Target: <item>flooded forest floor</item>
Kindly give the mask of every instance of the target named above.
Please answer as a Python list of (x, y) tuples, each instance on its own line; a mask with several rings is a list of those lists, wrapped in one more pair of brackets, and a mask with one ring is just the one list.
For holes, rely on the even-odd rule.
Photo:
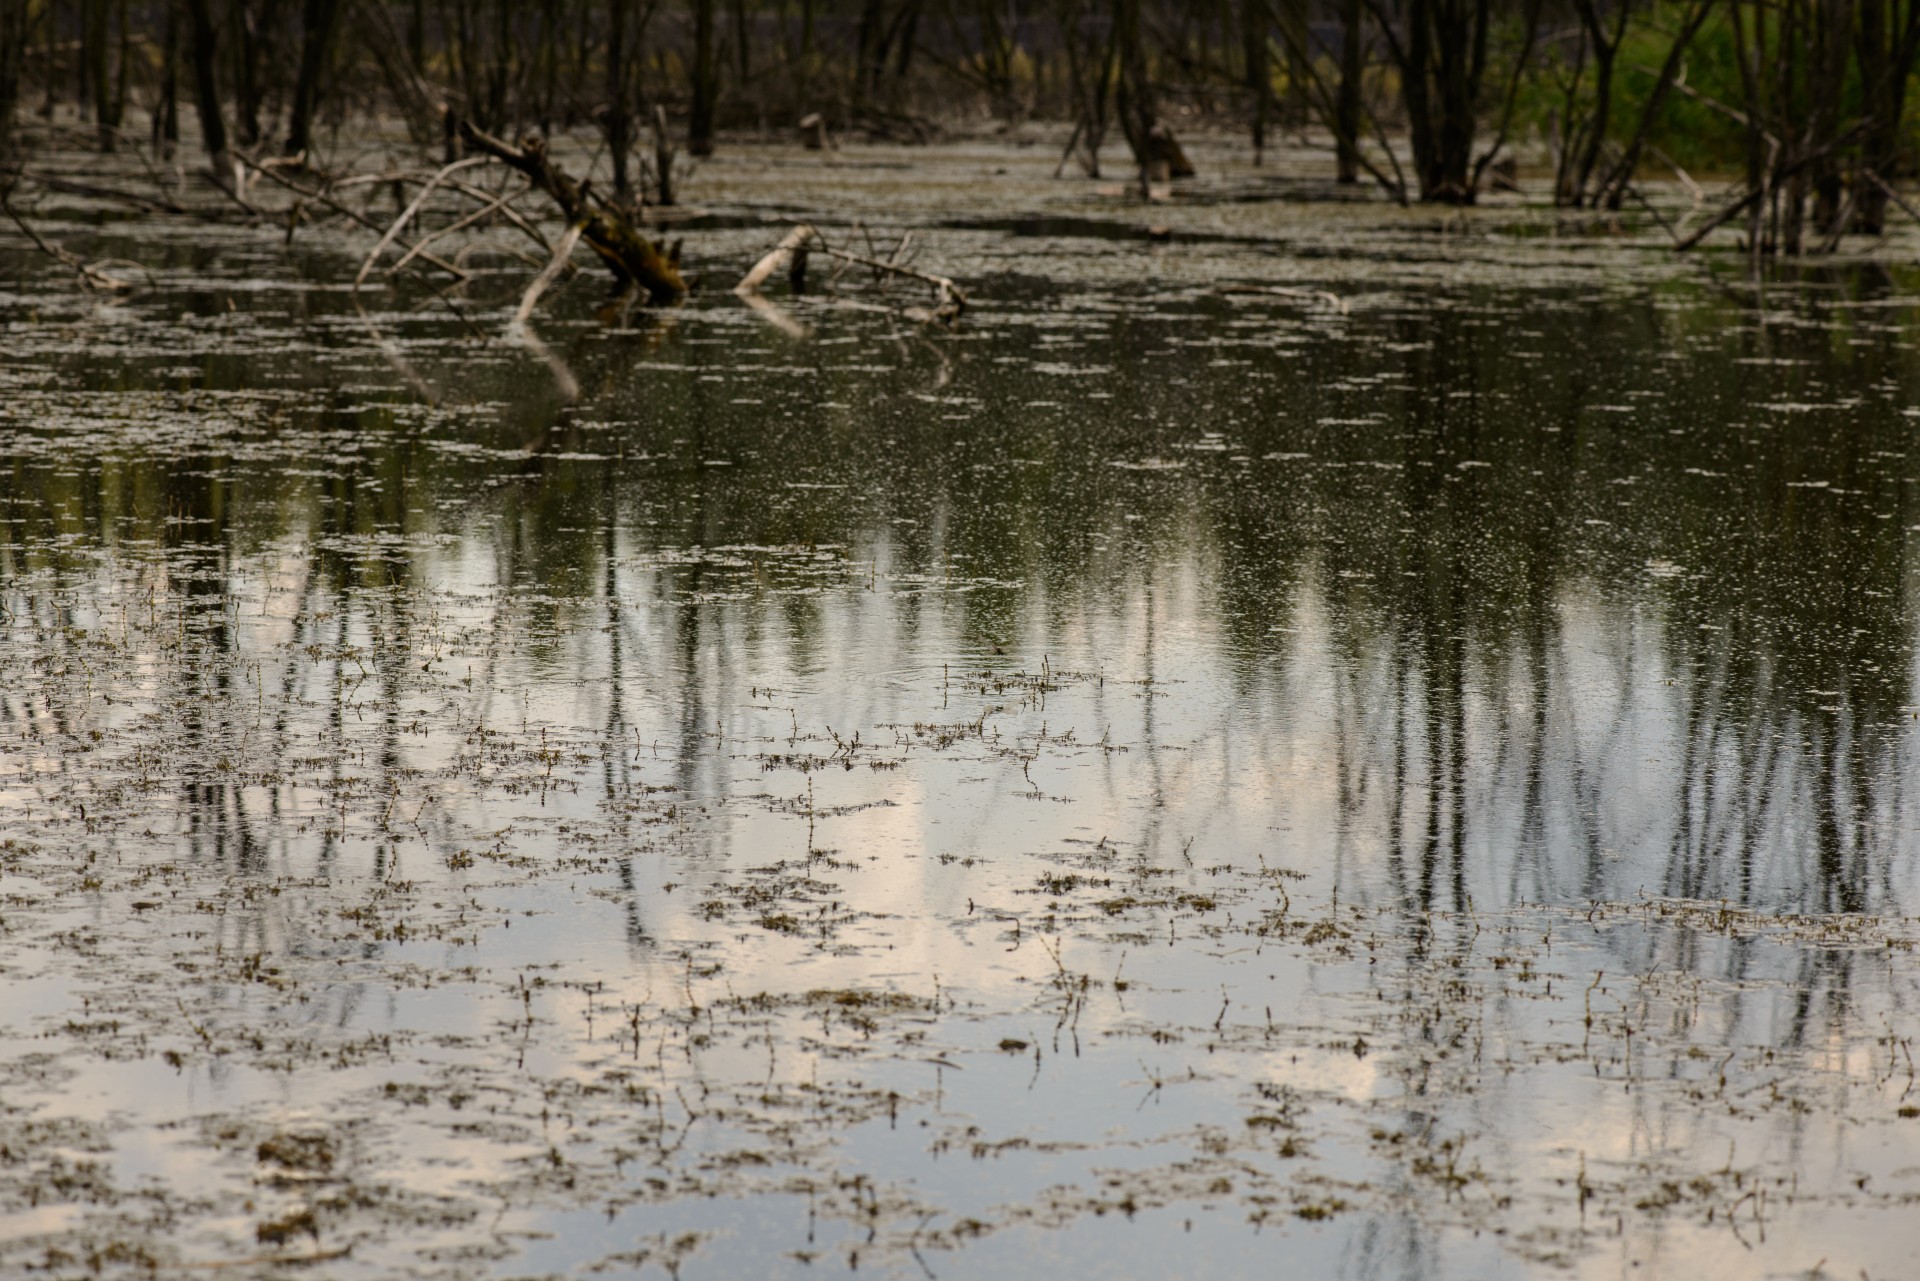
[[(108, 298), (9, 234), (0, 261), (0, 1271), (10, 1275), (343, 1277), (1272, 1275), (1401, 1278), (1900, 1275), (1920, 1248), (1920, 1098), (1912, 1048), (1920, 986), (1920, 697), (1915, 666), (1920, 284), (1913, 233), (1750, 277), (1729, 246), (1679, 258), (1656, 224), (1575, 218), (1515, 197), (1461, 213), (1399, 208), (1325, 182), (1326, 155), (1288, 151), (1256, 171), (1230, 141), (1198, 141), (1202, 178), (1149, 208), (1114, 183), (1050, 178), (1058, 142), (804, 151), (741, 144), (695, 170), (668, 225), (702, 283), (685, 306), (608, 316), (605, 277), (582, 255), (520, 331), (509, 323), (537, 263), (503, 231), (461, 242), (462, 288), (354, 276), (377, 234), (218, 210), (181, 217), (55, 191), (22, 208), (40, 232), (138, 284)], [(924, 296), (814, 263), (809, 294), (745, 306), (730, 286), (798, 220), (835, 242), (955, 278), (971, 305), (951, 331), (904, 311)], [(109, 163), (76, 151), (43, 166), (77, 181)]]

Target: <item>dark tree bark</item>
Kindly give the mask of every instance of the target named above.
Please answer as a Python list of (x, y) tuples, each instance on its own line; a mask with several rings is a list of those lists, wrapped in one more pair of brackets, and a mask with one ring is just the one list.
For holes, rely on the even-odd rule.
[(1476, 160), (1474, 153), (1494, 13), (1491, 0), (1370, 0), (1382, 34), (1400, 76), (1420, 199), (1430, 202), (1463, 204), (1475, 201), (1480, 175), (1498, 147), (1512, 111), (1514, 97), (1537, 27), (1539, 0), (1523, 5), (1526, 42), (1505, 94), (1501, 134), (1494, 147)]
[(217, 38), (208, 0), (185, 0), (188, 14), (197, 106), (203, 143), (214, 177), (224, 186), (232, 181), (231, 160), (217, 77)]
[(1265, 150), (1269, 108), (1272, 95), (1267, 0), (1241, 0), (1244, 83), (1251, 98), (1251, 137), (1254, 165), (1260, 165)]
[(26, 0), (0, 0), (0, 183), (18, 165), (15, 151), (14, 116), (20, 95), (21, 77), (26, 44), (29, 38), (29, 14)]
[(280, 20), (279, 0), (257, 0), (235, 5), (234, 18), (238, 38), (235, 44), (236, 66), (236, 114), (242, 146), (256, 147), (264, 137), (261, 116), (276, 50), (276, 37)]
[(1151, 164), (1152, 134), (1157, 125), (1157, 105), (1148, 69), (1140, 20), (1140, 0), (1114, 0), (1113, 23), (1119, 73), (1116, 94), (1116, 105), (1122, 129), (1136, 160), (1142, 194), (1146, 196), (1152, 179)]
[(1716, 0), (1695, 0), (1674, 37), (1653, 89), (1643, 104), (1638, 122), (1613, 165), (1607, 171), (1594, 196), (1595, 202), (1613, 210), (1620, 209), (1651, 132), (1684, 69), (1686, 51), (1715, 6)]
[(608, 100), (605, 109), (604, 124), (612, 166), (615, 196), (622, 201), (630, 199), (632, 194), (630, 159), (633, 135), (628, 73), (627, 27), (632, 0), (608, 0), (609, 10), (605, 92)]
[(81, 9), (82, 48), (81, 61), (97, 131), (97, 142), (102, 151), (111, 152), (116, 148), (118, 130), (123, 118), (128, 66), (128, 40), (126, 0), (86, 0)]
[(285, 150), (288, 155), (299, 155), (308, 151), (311, 145), (312, 126), (333, 44), (341, 0), (304, 0), (301, 55)]
[(157, 152), (170, 156), (178, 141), (178, 71), (180, 38), (178, 9), (170, 4), (165, 7), (164, 29), (161, 48), (160, 97), (153, 116), (151, 142)]
[(1345, 184), (1357, 183), (1361, 166), (1358, 145), (1363, 122), (1363, 79), (1365, 70), (1366, 40), (1364, 21), (1364, 0), (1340, 0), (1341, 30), (1340, 75), (1336, 94), (1334, 128), (1336, 139), (1336, 181)]
[(718, 93), (718, 72), (714, 44), (714, 0), (692, 0), (694, 21), (694, 45), (691, 75), (691, 92), (688, 149), (692, 155), (700, 157), (710, 156), (714, 149), (714, 127)]
[[(1920, 0), (1860, 0), (1857, 40), (1863, 107), (1870, 121), (1860, 146), (1863, 169), (1880, 179), (1891, 180), (1898, 159), (1907, 90), (1920, 40)], [(1885, 187), (1862, 176), (1854, 184), (1855, 213), (1854, 229), (1864, 234), (1879, 235), (1885, 230), (1887, 199)]]

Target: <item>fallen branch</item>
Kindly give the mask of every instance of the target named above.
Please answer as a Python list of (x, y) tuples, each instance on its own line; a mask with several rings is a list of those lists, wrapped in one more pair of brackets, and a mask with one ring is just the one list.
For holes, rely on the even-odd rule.
[(871, 269), (877, 279), (887, 275), (916, 280), (934, 287), (937, 304), (931, 309), (910, 309), (915, 319), (936, 320), (951, 327), (964, 312), (968, 301), (964, 290), (950, 278), (916, 269), (897, 260), (907, 242), (905, 237), (888, 260), (832, 248), (815, 228), (808, 224), (798, 224), (774, 248), (758, 260), (733, 290), (742, 297), (756, 296), (763, 285), (777, 273), (786, 271), (798, 290), (808, 253), (816, 251), (840, 262)]
[(134, 285), (81, 258), (60, 246), (46, 241), (30, 226), (12, 206), (9, 191), (0, 192), (0, 206), (15, 224), (41, 252), (74, 271), (87, 289), (113, 293), (131, 293)]
[(386, 270), (386, 274), (391, 276), (404, 269), (411, 260), (436, 240), (464, 229), (504, 209), (507, 204), (525, 192), (518, 192), (498, 197), (488, 204), (447, 226), (428, 233)]
[(622, 287), (638, 282), (653, 301), (672, 302), (682, 298), (689, 291), (675, 261), (635, 229), (624, 216), (604, 208), (593, 208), (588, 183), (577, 183), (549, 161), (543, 140), (530, 136), (517, 148), (480, 130), (467, 121), (460, 122), (460, 135), (468, 144), (509, 164), (552, 198), (569, 224), (581, 224), (583, 238), (601, 257)]
[[(369, 230), (382, 233), (385, 229), (361, 213), (336, 200), (324, 191), (306, 188), (267, 168), (255, 167), (255, 171), (302, 197), (325, 205)], [(468, 279), (470, 275), (467, 271), (435, 255), (421, 251), (418, 255), (423, 260), (461, 280)]]
[(572, 254), (585, 229), (584, 223), (577, 222), (570, 226), (554, 250), (551, 260), (528, 286), (508, 326), (507, 333), (511, 337), (523, 330), (539, 298), (568, 265)]
[(414, 198), (390, 226), (364, 261), (354, 281), (353, 288), (357, 291), (381, 255), (419, 211), (441, 181), (460, 169), (486, 163), (486, 157), (470, 157), (445, 166), (425, 182)]
[(787, 233), (773, 250), (763, 256), (735, 287), (734, 292), (742, 296), (757, 293), (764, 284), (775, 275), (784, 272), (798, 285), (796, 276), (803, 277), (807, 251), (811, 244), (818, 239), (818, 233), (809, 224), (799, 224)]
[(1677, 241), (1673, 247), (1677, 253), (1691, 249), (1712, 232), (1738, 215), (1763, 194), (1763, 188), (1749, 187), (1740, 198), (1726, 205), (1701, 226), (1685, 237)]
[[(1824, 145), (1799, 157), (1789, 164), (1775, 169), (1770, 165), (1764, 173), (1761, 186), (1747, 188), (1744, 195), (1724, 207), (1700, 227), (1673, 246), (1676, 253), (1691, 249), (1709, 234), (1797, 173), (1834, 151), (1851, 143), (1863, 130), (1865, 121), (1859, 121)], [(1757, 254), (1761, 248), (1756, 239), (1752, 249)]]
[(1920, 212), (1875, 172), (1869, 169), (1864, 171), (1865, 176), (1898, 207), (1916, 222), (1920, 222)]

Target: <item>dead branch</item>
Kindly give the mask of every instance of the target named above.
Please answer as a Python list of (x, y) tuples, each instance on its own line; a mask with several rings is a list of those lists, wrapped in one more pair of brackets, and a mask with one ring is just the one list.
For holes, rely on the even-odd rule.
[(453, 223), (424, 235), (411, 249), (386, 270), (386, 274), (392, 276), (405, 268), (407, 264), (427, 246), (436, 240), (464, 229), (481, 221), (506, 208), (509, 203), (523, 195), (525, 191), (499, 196), (494, 200)]
[[(506, 219), (530, 238), (545, 252), (552, 253), (552, 244), (536, 225), (511, 207), (510, 203), (497, 203), (497, 209)], [(444, 184), (450, 189), (482, 202), (495, 202), (497, 198), (493, 194), (463, 181), (453, 179)]]
[(1871, 170), (1864, 170), (1865, 176), (1898, 207), (1916, 222), (1920, 222), (1920, 212), (1875, 172)]
[(354, 281), (353, 288), (357, 291), (382, 254), (424, 205), (436, 187), (441, 181), (460, 169), (486, 163), (486, 157), (472, 157), (454, 162), (444, 167), (424, 183), (420, 190), (387, 230), (364, 261)]
[(130, 293), (135, 285), (105, 271), (100, 267), (41, 237), (12, 206), (9, 191), (0, 191), (0, 207), (21, 231), (42, 253), (74, 271), (87, 289), (113, 293)]
[(523, 330), (539, 298), (568, 265), (572, 254), (585, 230), (584, 222), (576, 222), (570, 226), (553, 252), (551, 260), (528, 286), (509, 324), (507, 332), (511, 336)]
[[(255, 167), (255, 171), (304, 198), (325, 205), (369, 230), (382, 233), (385, 229), (361, 213), (336, 200), (325, 191), (306, 188), (269, 168)], [(430, 264), (462, 280), (467, 279), (471, 274), (446, 260), (423, 250), (417, 255)]]
[(809, 224), (799, 224), (790, 230), (772, 251), (762, 257), (735, 287), (734, 292), (742, 296), (757, 293), (766, 282), (778, 273), (787, 272), (791, 277), (796, 268), (803, 273), (806, 251), (817, 238), (817, 233)]
[(888, 275), (929, 284), (935, 290), (936, 302), (932, 309), (908, 309), (914, 319), (937, 320), (951, 327), (964, 312), (968, 301), (964, 290), (950, 278), (919, 270), (899, 261), (910, 232), (887, 260), (832, 248), (812, 225), (798, 224), (772, 250), (761, 258), (735, 287), (735, 293), (744, 297), (755, 295), (768, 280), (784, 269), (792, 280), (803, 275), (806, 256), (815, 250), (841, 263), (868, 268), (879, 279)]
[(821, 241), (819, 247), (820, 251), (837, 260), (854, 265), (867, 267), (879, 273), (917, 280), (932, 286), (936, 292), (937, 304), (932, 313), (933, 317), (950, 325), (960, 317), (967, 305), (966, 293), (950, 278), (922, 271), (906, 265), (850, 253), (832, 248)]
[(636, 282), (646, 289), (652, 302), (674, 302), (689, 292), (676, 263), (654, 243), (639, 233), (626, 218), (611, 210), (593, 208), (587, 183), (577, 183), (548, 159), (543, 139), (528, 137), (517, 148), (480, 130), (467, 121), (460, 122), (460, 134), (468, 144), (509, 164), (554, 200), (569, 224), (581, 223), (583, 238), (601, 257), (622, 287)]

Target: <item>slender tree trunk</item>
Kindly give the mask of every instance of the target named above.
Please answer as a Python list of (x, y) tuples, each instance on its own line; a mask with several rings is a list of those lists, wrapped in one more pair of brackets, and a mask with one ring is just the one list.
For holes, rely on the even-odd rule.
[(688, 146), (690, 154), (700, 157), (710, 156), (714, 149), (714, 119), (718, 93), (718, 74), (714, 46), (714, 0), (692, 0), (695, 25)]
[(287, 155), (299, 155), (309, 150), (314, 116), (333, 41), (341, 0), (304, 0), (303, 31), (300, 63), (285, 149)]
[(1336, 158), (1337, 181), (1344, 184), (1358, 183), (1360, 170), (1358, 146), (1363, 120), (1363, 81), (1366, 57), (1364, 15), (1364, 0), (1341, 0), (1341, 33), (1340, 76), (1335, 106)]
[(236, 108), (241, 144), (248, 147), (257, 146), (264, 136), (261, 120), (261, 110), (266, 94), (266, 77), (273, 58), (274, 39), (279, 18), (277, 0), (261, 0), (258, 9), (252, 2), (236, 5), (234, 19), (239, 37), (235, 46), (237, 58)]
[(20, 95), (21, 75), (26, 45), (29, 39), (29, 16), (27, 0), (0, 0), (0, 176), (9, 173), (18, 165), (15, 151), (14, 116)]
[(1136, 160), (1142, 197), (1149, 193), (1153, 177), (1152, 168), (1153, 131), (1157, 123), (1157, 110), (1143, 43), (1140, 19), (1140, 0), (1114, 0), (1113, 22), (1118, 61), (1117, 107), (1122, 128)]
[(152, 143), (156, 150), (170, 157), (179, 140), (178, 119), (178, 74), (180, 37), (178, 9), (170, 3), (165, 10), (160, 89), (160, 98), (152, 123)]
[(113, 96), (115, 79), (111, 72), (111, 31), (114, 17), (112, 0), (87, 0), (82, 11), (82, 59), (96, 127), (98, 145), (103, 152), (112, 152), (116, 145), (116, 123)]
[(632, 122), (627, 66), (626, 29), (632, 0), (608, 0), (609, 14), (605, 91), (607, 98), (605, 126), (612, 166), (615, 195), (623, 202), (631, 198), (630, 154), (632, 143)]
[(232, 180), (228, 141), (219, 92), (217, 73), (218, 48), (209, 0), (185, 0), (189, 18), (196, 98), (203, 143), (214, 177), (224, 186)]
[(752, 83), (749, 22), (746, 0), (733, 0), (732, 9), (737, 83), (744, 88)]
[(1251, 98), (1251, 137), (1254, 165), (1260, 165), (1266, 144), (1268, 112), (1272, 91), (1269, 52), (1267, 0), (1242, 0), (1241, 9), (1245, 84)]

